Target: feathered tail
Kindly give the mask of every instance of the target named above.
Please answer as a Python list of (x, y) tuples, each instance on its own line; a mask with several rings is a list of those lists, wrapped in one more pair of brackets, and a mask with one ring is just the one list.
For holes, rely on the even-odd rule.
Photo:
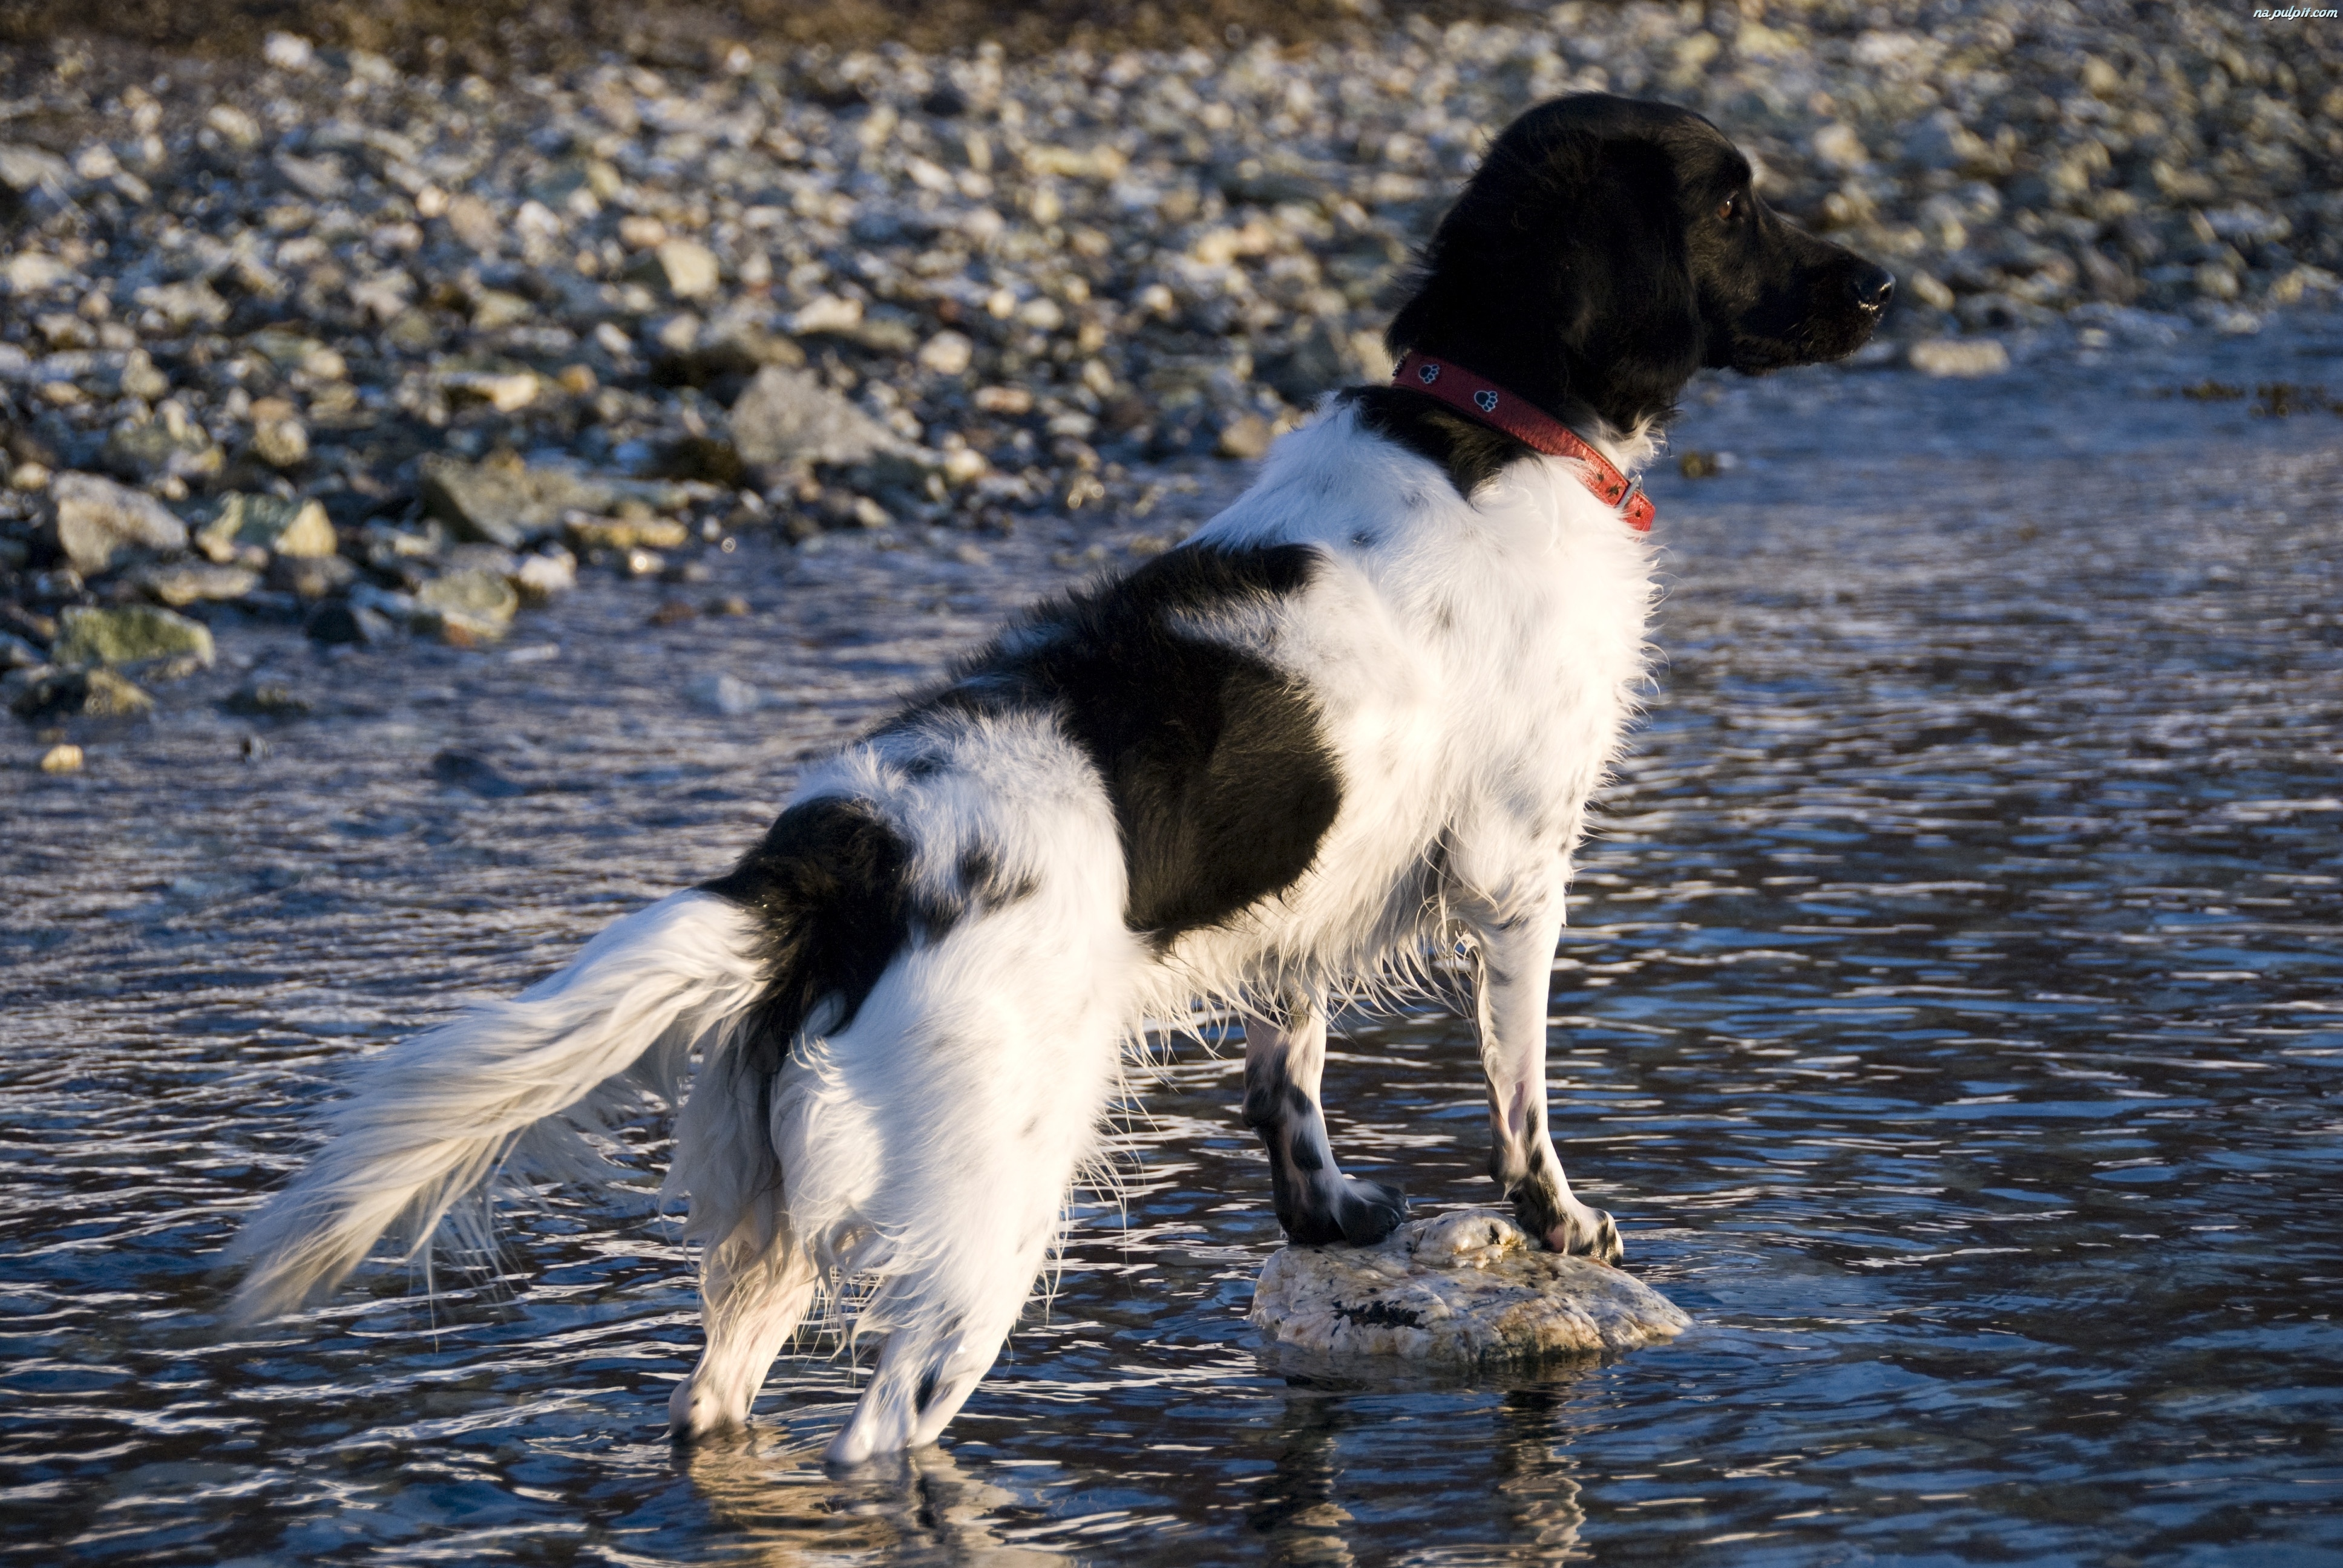
[(444, 1218), (516, 1153), (537, 1163), (576, 1164), (588, 1151), (563, 1116), (615, 1091), (648, 1089), (672, 1098), (698, 1045), (705, 1071), (731, 1049), (765, 982), (756, 924), (736, 903), (703, 891), (675, 894), (608, 927), (566, 969), (514, 1000), (488, 1004), (364, 1061), (351, 1077), (352, 1094), (327, 1113), (328, 1141), (300, 1175), (248, 1222), (229, 1253), (250, 1268), (229, 1309), (238, 1321), (257, 1321), (302, 1305), (328, 1292), (361, 1262), (386, 1231), (400, 1231), (413, 1253), (427, 1244)]

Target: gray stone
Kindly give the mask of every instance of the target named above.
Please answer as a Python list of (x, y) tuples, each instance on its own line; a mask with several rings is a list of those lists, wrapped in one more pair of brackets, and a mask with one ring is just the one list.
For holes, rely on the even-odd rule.
[(122, 425), (107, 437), (101, 460), (109, 470), (133, 479), (151, 479), (166, 476), (186, 479), (202, 478), (220, 470), (226, 456), (203, 427), (187, 419), (176, 404), (166, 403), (161, 417)]
[(12, 710), (26, 720), (43, 720), (75, 716), (106, 719), (138, 718), (151, 712), (155, 700), (134, 682), (106, 668), (65, 669), (50, 667), (26, 673), (31, 677), (11, 699)]
[(570, 552), (558, 547), (550, 547), (522, 558), (510, 578), (524, 604), (538, 605), (575, 588), (577, 579), (577, 560)]
[(60, 611), (58, 636), (51, 650), (52, 661), (64, 668), (166, 666), (175, 674), (212, 664), (215, 646), (209, 629), (200, 623), (165, 608), (136, 605), (116, 608), (71, 607)]
[(824, 387), (809, 373), (770, 365), (759, 371), (729, 411), (732, 440), (743, 461), (759, 466), (804, 462), (843, 466), (865, 462), (880, 452), (897, 449), (904, 445), (894, 433), (840, 396)]
[(612, 486), (559, 469), (529, 467), (518, 464), (471, 463), (437, 456), (424, 458), (421, 467), (421, 495), (427, 514), (445, 522), (459, 538), (518, 549), (557, 530), (566, 512), (607, 513), (615, 502), (616, 491)]
[(239, 716), (287, 719), (307, 716), (312, 711), (312, 705), (282, 678), (256, 675), (224, 700), (221, 706), (225, 711)]
[(1306, 407), (1325, 392), (1346, 384), (1354, 375), (1346, 341), (1331, 325), (1321, 320), (1283, 353), (1263, 359), (1259, 367), (1260, 377), (1290, 403)]
[(376, 609), (343, 599), (331, 599), (319, 604), (304, 620), (303, 632), (309, 639), (327, 645), (377, 645), (392, 641), (397, 634), (393, 620)]
[(245, 568), (196, 561), (155, 564), (140, 569), (132, 578), (137, 587), (151, 598), (166, 606), (176, 608), (201, 601), (224, 601), (240, 598), (260, 585), (259, 575)]
[(40, 189), (55, 196), (64, 196), (75, 182), (71, 166), (62, 157), (41, 149), (19, 144), (0, 144), (0, 186), (22, 196)]
[(453, 571), (426, 582), (416, 593), (416, 628), (457, 647), (478, 647), (500, 639), (518, 607), (518, 596), (501, 573), (471, 568)]
[(687, 239), (670, 239), (656, 246), (650, 254), (659, 280), (673, 297), (684, 300), (706, 297), (716, 293), (719, 284), (718, 258), (704, 246)]
[(162, 552), (185, 550), (189, 540), (186, 526), (158, 499), (93, 474), (69, 472), (55, 476), (49, 487), (53, 523), (60, 548), (76, 570), (89, 576), (107, 569), (118, 549), (134, 548)]
[(1924, 374), (1936, 377), (1975, 378), (2004, 374), (2011, 367), (2006, 347), (1996, 338), (1937, 338), (1914, 344), (1907, 352), (1911, 366)]
[(275, 556), (319, 558), (334, 556), (337, 539), (323, 506), (315, 500), (234, 493), (226, 498), (220, 513), (200, 531), (196, 540), (206, 555), (216, 559), (233, 558), (237, 547), (257, 547)]
[(347, 588), (356, 579), (357, 569), (356, 564), (337, 555), (307, 557), (280, 555), (270, 559), (266, 578), (271, 588), (291, 593), (303, 601), (324, 599)]
[(1408, 1222), (1376, 1247), (1287, 1247), (1268, 1259), (1257, 1283), (1251, 1321), (1274, 1342), (1329, 1356), (1374, 1355), (1463, 1367), (1633, 1347), (1677, 1335), (1692, 1320), (1658, 1293), (1615, 1267), (1545, 1251), (1507, 1216), (1492, 1211), (1464, 1211)]

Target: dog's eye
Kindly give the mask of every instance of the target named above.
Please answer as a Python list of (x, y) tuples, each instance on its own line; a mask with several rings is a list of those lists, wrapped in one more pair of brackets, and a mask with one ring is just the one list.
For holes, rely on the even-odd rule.
[(1737, 193), (1726, 196), (1716, 212), (1719, 221), (1730, 224), (1741, 215), (1743, 205), (1741, 196)]

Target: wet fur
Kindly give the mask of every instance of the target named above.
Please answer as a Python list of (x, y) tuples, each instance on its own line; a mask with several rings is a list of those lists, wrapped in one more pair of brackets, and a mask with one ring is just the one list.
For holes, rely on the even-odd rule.
[[(1549, 1135), (1544, 1063), (1547, 980), (1586, 805), (1618, 748), (1644, 677), (1649, 547), (1582, 485), (1578, 470), (1398, 387), (1347, 392), (1272, 450), (1252, 488), (1184, 545), (1127, 576), (1036, 608), (930, 693), (806, 776), (769, 832), (730, 872), (618, 922), (560, 976), (369, 1060), (315, 1161), (246, 1231), (240, 1312), (264, 1316), (330, 1290), (389, 1228), (421, 1240), (508, 1157), (573, 1154), (564, 1121), (638, 1087), (682, 1097), (669, 1188), (689, 1196), (687, 1235), (702, 1248), (707, 1353), (669, 1405), (679, 1437), (734, 1427), (827, 1279), (875, 1279), (859, 1328), (884, 1337), (875, 1376), (829, 1456), (847, 1463), (934, 1440), (991, 1363), (1056, 1241), (1065, 1194), (1098, 1146), (1126, 1056), (1150, 1020), (1183, 1017), (1202, 998), (1242, 1011), (1247, 1048), (1243, 1118), (1265, 1141), (1278, 1218), (1296, 1241), (1375, 1241), (1404, 1213), (1397, 1191), (1340, 1172), (1318, 1096), (1332, 1001), (1433, 954), (1469, 952), (1489, 1091), (1493, 1178), (1549, 1246), (1616, 1257), (1616, 1227), (1573, 1196)], [(1437, 232), (1389, 342), (1454, 358), (1550, 409), (1631, 469), (1646, 457), (1685, 379), (1704, 364), (1758, 370), (1847, 351), (1866, 337), (1886, 298), (1885, 274), (1779, 221), (1749, 192), (1747, 162), (1703, 119), (1664, 106), (1589, 95), (1541, 106), (1510, 126)]]

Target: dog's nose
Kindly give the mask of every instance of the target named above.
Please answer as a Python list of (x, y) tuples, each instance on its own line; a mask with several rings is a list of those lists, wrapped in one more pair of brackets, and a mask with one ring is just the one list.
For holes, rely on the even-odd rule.
[(1846, 285), (1855, 302), (1863, 310), (1875, 313), (1884, 310), (1894, 294), (1895, 279), (1885, 269), (1874, 266), (1865, 266), (1852, 273)]

